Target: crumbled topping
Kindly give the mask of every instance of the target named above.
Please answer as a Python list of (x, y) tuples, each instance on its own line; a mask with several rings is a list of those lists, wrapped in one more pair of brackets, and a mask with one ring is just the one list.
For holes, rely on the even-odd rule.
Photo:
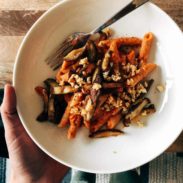
[(92, 83), (92, 78), (91, 77), (87, 77), (87, 83), (90, 84)]
[(119, 98), (117, 98), (116, 104), (115, 108), (116, 106), (117, 108), (122, 106), (123, 105), (123, 101)]
[(130, 85), (128, 86), (133, 85), (134, 81), (132, 78), (131, 79), (127, 79), (127, 85)]
[(128, 109), (130, 107), (130, 103), (128, 102), (125, 103), (125, 104)]
[(89, 64), (87, 56), (86, 58), (84, 58), (79, 61), (79, 65), (85, 65)]
[(86, 112), (87, 111), (91, 111), (93, 109), (92, 100), (89, 98), (87, 101), (87, 103), (85, 107)]
[(94, 83), (92, 87), (92, 89), (96, 90), (100, 90), (98, 89), (102, 88), (102, 85), (97, 83)]
[(74, 86), (75, 89), (78, 89), (79, 87), (76, 83)]
[(144, 122), (140, 121), (135, 122), (137, 123), (138, 127), (143, 128), (145, 126)]
[(128, 111), (127, 110), (127, 109), (124, 105), (122, 108), (123, 113), (124, 112)]
[(147, 93), (147, 91), (145, 87), (140, 83), (137, 85), (137, 89), (136, 89), (139, 94), (143, 93)]
[(107, 112), (111, 110), (111, 108), (109, 104), (105, 104), (104, 106), (104, 110), (108, 111)]
[(103, 32), (108, 36), (106, 37), (111, 37), (113, 34), (113, 30), (109, 28), (105, 28), (105, 29), (101, 31)]
[(137, 69), (136, 72), (136, 74), (139, 74), (140, 73), (140, 69)]
[[(87, 56), (86, 58), (84, 58), (79, 61), (79, 65), (82, 65), (84, 69), (86, 68), (89, 63)], [(84, 71), (83, 70), (83, 72), (84, 72)]]
[(97, 66), (99, 66), (101, 64), (102, 60), (98, 60), (97, 62)]
[(157, 88), (157, 91), (161, 93), (164, 92), (165, 89), (163, 85), (157, 85), (156, 90)]
[(105, 71), (107, 72), (103, 72), (103, 76), (105, 80), (106, 79), (110, 76), (108, 76), (110, 71)]
[(71, 106), (70, 113), (71, 114), (79, 114), (77, 115), (81, 114), (81, 113), (78, 107), (76, 106), (72, 107)]
[(77, 85), (81, 87), (81, 86), (85, 84), (85, 82), (82, 77), (78, 77), (80, 76), (76, 74), (72, 74), (68, 81), (68, 82), (71, 86), (75, 87), (75, 85)]
[(112, 75), (112, 79), (113, 81), (117, 81), (121, 80), (121, 76), (118, 74), (114, 75)]
[(131, 75), (131, 76), (135, 76), (136, 74), (137, 67), (134, 65), (130, 65)]
[(141, 115), (141, 116), (145, 116), (143, 117), (147, 116), (147, 111), (146, 110), (142, 112)]

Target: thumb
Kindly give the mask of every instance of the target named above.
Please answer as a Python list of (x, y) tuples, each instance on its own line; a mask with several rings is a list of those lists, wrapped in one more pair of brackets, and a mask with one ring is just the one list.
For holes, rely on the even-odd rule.
[(17, 113), (16, 106), (16, 96), (14, 88), (10, 85), (9, 84), (5, 86), (5, 89), (3, 102), (1, 108), (1, 113), (5, 129), (5, 131), (14, 129), (18, 127), (22, 126), (19, 118)]

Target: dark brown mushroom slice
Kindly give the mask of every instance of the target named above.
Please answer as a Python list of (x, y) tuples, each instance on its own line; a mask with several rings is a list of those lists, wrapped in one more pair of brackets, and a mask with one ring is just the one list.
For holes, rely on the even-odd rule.
[(150, 100), (146, 98), (141, 101), (143, 102), (141, 102), (137, 105), (135, 109), (131, 110), (125, 117), (125, 120), (130, 120), (130, 121), (139, 115), (142, 111), (145, 106), (150, 103)]
[(143, 116), (150, 115), (156, 112), (156, 109), (154, 104), (150, 103), (146, 105), (143, 109), (141, 114), (143, 114), (141, 115), (146, 114)]
[(86, 49), (86, 46), (79, 48), (74, 50), (67, 54), (64, 58), (65, 61), (75, 61), (81, 57), (84, 53)]
[(96, 62), (97, 58), (97, 49), (94, 42), (91, 40), (89, 40), (86, 45), (87, 55), (89, 62)]
[(119, 88), (123, 87), (122, 83), (117, 83), (113, 82), (111, 83), (102, 83), (102, 87), (105, 89), (118, 88)]
[(58, 86), (58, 84), (55, 79), (51, 78), (49, 78), (45, 80), (44, 83), (47, 87), (49, 89), (52, 87)]
[(52, 95), (49, 96), (48, 109), (48, 119), (50, 122), (54, 122), (55, 116), (55, 111), (54, 100), (54, 96)]
[(40, 113), (36, 119), (36, 120), (40, 122), (44, 122), (48, 120), (48, 113), (44, 111)]
[(90, 134), (89, 137), (92, 138), (101, 138), (118, 136), (124, 134), (124, 132), (120, 130), (116, 129), (108, 129), (106, 130), (101, 130)]
[(57, 124), (59, 123), (64, 113), (65, 109), (67, 105), (66, 101), (64, 100), (64, 96), (62, 95), (55, 95), (54, 98), (54, 106), (55, 112), (54, 123)]
[(48, 97), (48, 93), (46, 89), (40, 86), (39, 86), (35, 88), (36, 91), (39, 96), (41, 96), (41, 97), (43, 101), (43, 111), (38, 116), (36, 119), (38, 120), (36, 121), (43, 122), (48, 120), (48, 101), (49, 101)]

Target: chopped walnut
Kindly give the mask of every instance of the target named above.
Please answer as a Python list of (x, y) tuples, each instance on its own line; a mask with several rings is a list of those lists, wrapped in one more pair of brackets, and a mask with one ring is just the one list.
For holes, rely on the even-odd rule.
[(84, 82), (83, 78), (80, 77), (76, 74), (72, 74), (68, 81), (68, 82), (70, 85), (75, 87), (75, 85), (79, 85), (80, 87), (85, 84), (85, 80)]
[(135, 76), (136, 74), (137, 67), (134, 65), (130, 65), (131, 72), (131, 76)]
[(71, 106), (70, 114), (76, 114), (80, 115), (81, 113), (78, 107), (76, 106), (72, 107)]
[(91, 77), (87, 77), (87, 81), (85, 81), (89, 84), (91, 84), (92, 80), (92, 78)]
[(145, 126), (144, 122), (140, 121), (135, 122), (137, 123), (138, 127), (143, 128)]
[(106, 28), (101, 31), (103, 32), (108, 36), (106, 37), (111, 37), (113, 34), (113, 30), (109, 28)]
[(79, 65), (85, 65), (89, 64), (87, 56), (86, 58), (84, 58), (79, 61)]
[(100, 90), (98, 89), (102, 88), (102, 85), (97, 83), (94, 83), (92, 87), (92, 89), (96, 90)]
[(127, 85), (130, 85), (128, 86), (133, 85), (134, 81), (132, 78), (131, 79), (127, 79)]
[(159, 85), (155, 88), (161, 93), (164, 92), (165, 89), (163, 85)]
[(145, 111), (141, 113), (141, 116), (145, 116), (143, 117), (147, 116), (147, 111)]
[(116, 75), (112, 75), (112, 79), (113, 81), (117, 81), (121, 80), (121, 76), (118, 74)]
[(138, 93), (139, 94), (143, 93), (147, 93), (147, 91), (145, 87), (140, 83), (137, 85), (137, 89), (136, 89)]

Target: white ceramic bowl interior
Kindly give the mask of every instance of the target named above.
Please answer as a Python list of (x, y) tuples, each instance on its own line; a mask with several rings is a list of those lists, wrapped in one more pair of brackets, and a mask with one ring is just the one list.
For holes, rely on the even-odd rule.
[[(38, 123), (36, 120), (37, 115), (42, 111), (42, 102), (39, 96), (35, 93), (34, 89), (37, 85), (41, 85), (46, 78), (55, 76), (56, 72), (54, 72), (46, 65), (44, 61), (49, 54), (70, 34), (76, 31), (88, 32), (95, 28), (129, 2), (129, 0), (69, 0), (67, 1), (62, 1), (47, 12), (40, 18), (30, 30), (26, 36), (19, 50), (16, 61), (13, 78), (17, 96), (19, 115), (24, 126), (28, 133), (37, 145), (46, 153), (56, 160), (68, 166), (88, 172), (99, 173), (111, 173), (129, 170), (142, 165), (155, 158), (168, 148), (181, 132), (183, 128), (182, 113), (183, 91), (182, 76), (183, 78), (183, 58), (182, 54), (183, 44), (183, 37), (181, 31), (177, 26), (164, 12), (154, 5), (149, 3), (117, 22), (112, 27), (115, 32), (115, 36), (134, 36), (143, 37), (144, 34), (150, 31), (155, 34), (156, 39), (153, 45), (150, 61), (160, 65), (150, 78), (155, 78), (155, 83), (150, 93), (150, 97), (157, 107), (157, 112), (149, 118), (144, 128), (140, 128), (133, 126), (124, 129), (125, 135), (116, 137), (101, 139), (92, 139), (88, 138), (88, 131), (84, 128), (79, 131), (77, 137), (73, 140), (66, 140), (67, 129), (59, 129), (55, 125), (48, 123)], [(155, 90), (157, 84), (161, 84), (166, 85), (166, 90), (161, 94)]]

